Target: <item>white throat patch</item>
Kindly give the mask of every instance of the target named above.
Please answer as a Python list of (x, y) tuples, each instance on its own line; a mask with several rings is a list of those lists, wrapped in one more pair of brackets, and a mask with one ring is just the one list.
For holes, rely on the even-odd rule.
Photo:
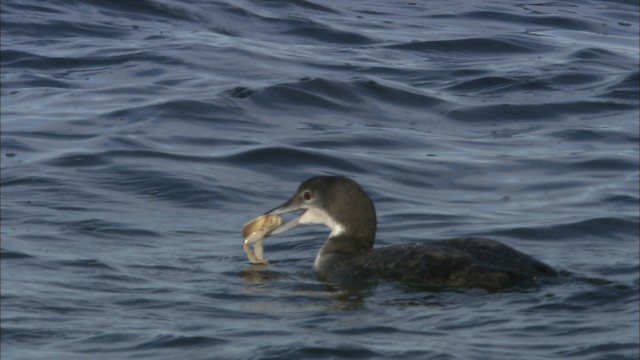
[(341, 234), (344, 232), (344, 228), (341, 224), (337, 222), (323, 210), (317, 208), (313, 208), (305, 211), (303, 215), (299, 219), (299, 224), (323, 224), (331, 229), (330, 238)]
[[(342, 234), (345, 230), (341, 223), (337, 222), (323, 210), (315, 208), (306, 210), (304, 214), (299, 218), (298, 222), (301, 224), (323, 224), (330, 228), (331, 230), (329, 237), (334, 237)], [(321, 256), (322, 248), (318, 253), (314, 262), (314, 267), (318, 269), (322, 268), (322, 264), (327, 255)]]

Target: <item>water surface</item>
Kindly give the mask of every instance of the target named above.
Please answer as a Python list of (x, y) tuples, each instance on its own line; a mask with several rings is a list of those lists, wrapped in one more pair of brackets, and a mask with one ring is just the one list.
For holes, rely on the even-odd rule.
[[(374, 358), (443, 359), (637, 359), (639, 355), (639, 96), (638, 5), (627, 1), (496, 2), (436, 1), (395, 2), (225, 1), (8, 1), (2, 1), (1, 98), (1, 355), (3, 359), (277, 359)], [(251, 266), (241, 248), (240, 228), (247, 220), (285, 201), (305, 178), (323, 174), (346, 174), (362, 184), (375, 201), (379, 218), (377, 246), (469, 235), (495, 238), (554, 266), (562, 275), (531, 286), (496, 292), (473, 289), (422, 290), (387, 281), (361, 290), (322, 283), (310, 267), (328, 231), (321, 227), (308, 227), (266, 240), (267, 266)]]

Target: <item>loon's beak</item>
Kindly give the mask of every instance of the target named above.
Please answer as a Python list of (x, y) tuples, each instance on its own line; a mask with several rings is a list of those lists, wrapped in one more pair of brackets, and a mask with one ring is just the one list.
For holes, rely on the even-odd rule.
[[(291, 198), (291, 199), (280, 206), (273, 209), (265, 213), (265, 215), (278, 215), (306, 209), (302, 208), (298, 203), (296, 197)], [(270, 235), (274, 235), (285, 232), (300, 225), (301, 225), (299, 221), (302, 215), (301, 215), (290, 221), (284, 224), (272, 231)]]

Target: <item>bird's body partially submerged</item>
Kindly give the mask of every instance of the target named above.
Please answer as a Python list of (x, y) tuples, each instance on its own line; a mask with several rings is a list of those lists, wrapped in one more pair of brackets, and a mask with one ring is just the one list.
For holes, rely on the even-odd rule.
[(556, 273), (548, 266), (510, 247), (494, 240), (479, 238), (457, 238), (447, 240), (429, 241), (389, 246), (364, 251), (354, 256), (334, 257), (324, 265), (316, 268), (320, 276), (331, 282), (359, 282), (381, 277), (397, 280), (409, 284), (436, 287), (479, 287), (491, 289), (506, 288), (522, 282), (529, 281), (541, 276), (552, 276)]
[(480, 287), (494, 289), (507, 287), (542, 276), (554, 276), (555, 270), (527, 255), (497, 241), (479, 238), (461, 238), (396, 245), (373, 249), (376, 229), (376, 215), (373, 203), (369, 197), (357, 183), (345, 177), (319, 176), (304, 181), (290, 200), (266, 214), (280, 214), (288, 212), (302, 210), (302, 215), (277, 229), (272, 234), (278, 234), (301, 224), (324, 224), (331, 229), (330, 236), (321, 248), (313, 265), (320, 277), (331, 282), (354, 282), (367, 281), (374, 278), (389, 278), (416, 285), (440, 287)]

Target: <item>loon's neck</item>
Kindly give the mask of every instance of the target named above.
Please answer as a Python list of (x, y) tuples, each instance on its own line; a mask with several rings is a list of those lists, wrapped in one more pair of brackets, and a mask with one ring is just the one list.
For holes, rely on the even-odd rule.
[(356, 234), (344, 232), (341, 234), (329, 237), (322, 246), (317, 256), (316, 261), (320, 258), (329, 255), (354, 256), (364, 251), (371, 250), (373, 247), (373, 237), (366, 236), (363, 234)]
[(316, 256), (314, 263), (314, 267), (318, 275), (326, 281), (335, 282), (341, 282), (350, 276), (355, 276), (352, 266), (352, 260), (358, 255), (370, 251), (373, 247), (373, 236), (370, 237), (356, 236), (348, 234), (343, 234), (338, 236), (330, 236), (325, 242)]

